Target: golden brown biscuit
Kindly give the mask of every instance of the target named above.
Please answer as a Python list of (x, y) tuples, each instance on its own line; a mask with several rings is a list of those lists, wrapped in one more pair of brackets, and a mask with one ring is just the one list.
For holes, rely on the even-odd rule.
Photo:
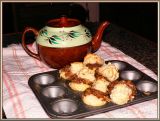
[(59, 70), (60, 78), (65, 79), (63, 80), (67, 80), (70, 79), (73, 75), (70, 70), (70, 66), (67, 66)]
[(117, 81), (113, 82), (108, 86), (110, 95), (110, 97), (113, 103), (120, 105), (126, 104), (128, 101), (134, 99), (134, 97), (136, 93), (136, 88), (134, 84), (130, 81), (126, 80), (128, 81), (123, 80), (121, 81)]
[(80, 78), (91, 81), (92, 83), (96, 80), (95, 75), (95, 70), (92, 70), (87, 67), (85, 67), (81, 69), (77, 74), (78, 78)]
[(106, 78), (102, 76), (98, 76), (97, 75), (96, 80), (92, 85), (92, 89), (93, 88), (102, 92), (106, 93), (108, 90), (107, 86), (111, 83), (107, 80), (106, 79)]
[(95, 96), (96, 95), (91, 94), (86, 96), (85, 97), (84, 95), (82, 99), (85, 104), (92, 106), (101, 106), (106, 104), (107, 102), (102, 100), (100, 97), (100, 99)]
[(66, 80), (72, 80), (83, 67), (85, 67), (85, 65), (81, 62), (75, 62), (71, 63), (70, 65), (68, 65), (65, 67), (59, 70), (60, 77)]
[(78, 91), (82, 92), (86, 90), (86, 89), (90, 87), (90, 85), (83, 83), (70, 82), (69, 84), (70, 88), (76, 91)]
[(104, 60), (99, 56), (98, 55), (89, 53), (90, 54), (87, 54), (84, 58), (84, 62), (83, 60), (84, 65), (85, 65), (92, 69), (95, 68), (102, 66), (104, 64)]
[(70, 70), (73, 74), (77, 74), (81, 69), (85, 67), (85, 65), (81, 62), (73, 62), (72, 64), (71, 62)]
[(119, 78), (119, 74), (118, 70), (114, 64), (108, 63), (109, 64), (105, 64), (99, 68), (98, 68), (97, 72), (99, 72), (97, 73), (107, 78), (108, 80), (112, 82), (113, 81), (117, 80)]
[(89, 88), (85, 90), (82, 95), (82, 101), (86, 104), (92, 106), (100, 106), (104, 105), (111, 100), (107, 97), (106, 93), (104, 93), (95, 89), (91, 88)]

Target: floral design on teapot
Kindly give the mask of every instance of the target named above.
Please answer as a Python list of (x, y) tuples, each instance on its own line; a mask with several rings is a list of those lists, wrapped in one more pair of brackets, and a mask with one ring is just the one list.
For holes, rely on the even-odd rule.
[(91, 33), (86, 29), (82, 32), (81, 33), (76, 31), (72, 30), (68, 32), (64, 31), (60, 31), (58, 32), (63, 34), (58, 35), (60, 36), (54, 35), (49, 36), (49, 34), (47, 33), (49, 33), (46, 29), (42, 29), (40, 32), (40, 35), (46, 37), (47, 39), (45, 40), (49, 41), (50, 44), (59, 44), (58, 40), (59, 41), (64, 41), (64, 38), (70, 38), (70, 41), (73, 37), (74, 38), (84, 35), (82, 36), (88, 36), (86, 37), (91, 38)]
[(47, 40), (48, 40), (50, 44), (58, 44), (58, 42), (57, 41), (62, 39), (56, 35), (51, 35), (53, 36), (48, 37), (48, 33), (46, 29), (44, 29), (40, 31), (40, 35), (43, 36), (47, 37), (46, 41)]

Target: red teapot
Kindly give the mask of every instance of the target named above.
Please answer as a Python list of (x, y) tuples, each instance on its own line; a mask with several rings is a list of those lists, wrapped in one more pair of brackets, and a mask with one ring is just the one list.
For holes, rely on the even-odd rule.
[[(90, 32), (85, 26), (81, 25), (80, 21), (79, 20), (65, 17), (62, 17), (58, 19), (53, 19), (48, 21), (45, 27), (44, 27), (39, 31), (31, 27), (27, 27), (24, 31), (22, 37), (22, 45), (25, 51), (31, 56), (41, 61), (42, 61), (51, 67), (57, 69), (61, 68), (73, 62), (82, 61), (85, 55), (90, 52), (94, 52), (98, 50), (101, 44), (103, 31), (109, 25), (108, 21), (103, 22), (98, 28), (97, 32), (96, 33), (92, 38), (92, 36)], [(25, 43), (26, 39), (25, 36), (27, 32), (33, 32), (36, 38), (37, 48), (38, 53), (34, 53), (30, 51), (27, 47)]]

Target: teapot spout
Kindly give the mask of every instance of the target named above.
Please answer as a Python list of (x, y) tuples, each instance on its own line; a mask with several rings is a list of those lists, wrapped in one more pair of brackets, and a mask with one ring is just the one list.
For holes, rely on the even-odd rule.
[(92, 52), (94, 52), (98, 50), (101, 45), (102, 37), (104, 31), (108, 26), (110, 23), (107, 21), (106, 21), (102, 23), (97, 30), (96, 34), (93, 36), (92, 41)]

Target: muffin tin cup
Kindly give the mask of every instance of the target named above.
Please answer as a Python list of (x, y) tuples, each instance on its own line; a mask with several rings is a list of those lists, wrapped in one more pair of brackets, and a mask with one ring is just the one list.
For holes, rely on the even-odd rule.
[(61, 86), (50, 86), (48, 87), (47, 87), (42, 90), (42, 94), (46, 97), (50, 98), (54, 98), (61, 97), (65, 95), (65, 89)]
[(67, 98), (63, 99), (62, 99), (55, 101), (52, 105), (52, 110), (57, 113), (61, 115), (66, 115), (71, 114), (77, 110), (78, 109), (78, 105), (77, 104), (74, 100)]
[(140, 80), (141, 79), (141, 75), (140, 72), (133, 70), (124, 70), (126, 71), (122, 71), (120, 75), (121, 79), (124, 80), (132, 80), (132, 81), (136, 80)]
[(50, 74), (40, 74), (42, 75), (38, 75), (33, 79), (35, 84), (42, 85), (48, 85), (55, 82), (55, 77)]
[(137, 88), (137, 90), (138, 90), (144, 94), (146, 95), (150, 95), (152, 93), (157, 92), (158, 89), (158, 85), (155, 83), (151, 81), (147, 80), (143, 80), (141, 81), (136, 84)]
[(103, 113), (109, 111), (121, 108), (146, 101), (157, 98), (158, 96), (158, 82), (126, 62), (116, 60), (112, 60), (110, 61), (106, 61), (106, 63), (110, 62), (115, 65), (118, 69), (120, 74), (120, 76), (118, 80), (131, 80), (135, 85), (137, 89), (137, 93), (132, 101), (130, 101), (126, 104), (122, 105), (117, 105), (113, 103), (112, 102), (112, 101), (102, 106), (96, 107), (89, 106), (85, 104), (82, 100), (82, 96), (81, 93), (83, 92), (78, 92), (73, 90), (69, 88), (68, 83), (68, 81), (62, 80), (59, 76), (58, 70), (41, 73), (33, 75), (29, 80), (28, 83), (33, 92), (48, 115), (52, 118), (63, 118), (61, 119), (68, 118), (82, 118), (88, 116), (94, 115), (99, 113)]

